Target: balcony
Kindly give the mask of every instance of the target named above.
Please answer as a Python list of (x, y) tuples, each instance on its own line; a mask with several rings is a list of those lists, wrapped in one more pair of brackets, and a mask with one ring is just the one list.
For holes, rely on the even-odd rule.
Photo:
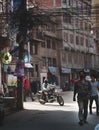
[(31, 36), (31, 39), (38, 42), (44, 42), (44, 37), (43, 32), (33, 32)]
[(52, 32), (48, 31), (44, 31), (44, 35), (55, 38), (57, 38), (56, 34)]

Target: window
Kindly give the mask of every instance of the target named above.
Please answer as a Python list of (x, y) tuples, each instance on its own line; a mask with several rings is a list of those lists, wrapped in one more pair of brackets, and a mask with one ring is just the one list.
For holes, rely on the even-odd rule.
[(50, 39), (47, 39), (47, 48), (51, 48), (51, 44)]
[(33, 45), (30, 47), (30, 51), (31, 55), (36, 54), (38, 54), (38, 47), (35, 43), (35, 45)]
[(64, 0), (61, 2), (66, 3), (67, 0)]
[(48, 58), (48, 66), (52, 66), (51, 59), (52, 58)]
[(86, 47), (88, 47), (88, 39), (86, 39)]
[(64, 41), (67, 42), (68, 42), (68, 33), (64, 32)]
[(68, 63), (71, 64), (72, 64), (72, 53), (68, 53)]
[(46, 57), (42, 57), (43, 61), (43, 66), (46, 66)]
[(57, 66), (56, 62), (56, 58), (53, 58), (53, 66), (56, 67)]
[(45, 48), (45, 42), (42, 42), (41, 45), (41, 47)]
[(84, 44), (84, 38), (82, 36), (80, 42), (81, 42), (81, 46), (85, 45)]
[(70, 43), (74, 44), (72, 43), (74, 43), (74, 38), (73, 34), (70, 34)]
[(72, 22), (72, 16), (70, 14), (66, 14), (64, 15), (63, 16), (63, 21), (64, 23), (68, 23), (71, 24)]
[(38, 64), (35, 64), (35, 69), (37, 76), (36, 74), (37, 78), (39, 76), (38, 69)]
[(76, 36), (76, 45), (79, 45), (79, 38), (80, 37)]
[(54, 40), (52, 42), (52, 49), (56, 50), (54, 49), (56, 49), (56, 44)]
[(89, 24), (85, 23), (85, 30), (88, 31), (88, 25)]
[(84, 30), (83, 29), (83, 21), (80, 21), (80, 29)]
[[(30, 72), (30, 77), (34, 77), (34, 68), (30, 68), (29, 74)], [(30, 65), (35, 66), (33, 64)]]
[(78, 27), (79, 26), (79, 22), (78, 18), (76, 19), (75, 20), (75, 26)]

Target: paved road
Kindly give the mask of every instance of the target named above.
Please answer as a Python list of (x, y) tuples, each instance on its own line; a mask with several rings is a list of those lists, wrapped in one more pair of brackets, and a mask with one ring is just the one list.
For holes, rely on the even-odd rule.
[(33, 102), (29, 101), (30, 102), (25, 102), (24, 105), (25, 110), (18, 112), (17, 112), (6, 117), (4, 121), (4, 124), (1, 128), (0, 126), (0, 130), (94, 130), (95, 125), (98, 123), (99, 123), (99, 117), (95, 115), (95, 109), (93, 109), (93, 115), (88, 115), (88, 122), (90, 123), (83, 125), (85, 126), (79, 126), (78, 121), (78, 114), (77, 116), (78, 108), (77, 103), (72, 101), (72, 92), (64, 92), (63, 95), (63, 97), (65, 101), (65, 105), (63, 106), (59, 106), (58, 103), (54, 102), (55, 103), (50, 103), (43, 105), (39, 104), (37, 101)]

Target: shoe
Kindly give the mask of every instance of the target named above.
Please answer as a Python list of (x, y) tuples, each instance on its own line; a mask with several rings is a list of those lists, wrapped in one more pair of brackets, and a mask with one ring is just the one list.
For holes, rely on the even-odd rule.
[(83, 121), (81, 121), (80, 120), (79, 125), (83, 126), (81, 125), (84, 125)]
[(92, 111), (90, 111), (91, 116), (92, 115)]
[(32, 103), (34, 100), (35, 99), (32, 99)]
[(88, 123), (85, 119), (84, 122), (85, 124), (89, 124)]

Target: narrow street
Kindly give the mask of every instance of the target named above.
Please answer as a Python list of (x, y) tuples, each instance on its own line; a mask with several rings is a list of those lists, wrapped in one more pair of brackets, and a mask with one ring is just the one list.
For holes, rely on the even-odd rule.
[[(48, 103), (44, 105), (41, 105), (38, 101), (30, 102), (32, 101), (26, 102), (24, 104), (24, 108), (25, 110), (18, 112), (12, 114), (5, 117), (4, 123), (3, 126), (0, 127), (0, 130), (20, 130), (94, 130), (95, 125), (98, 123), (99, 123), (99, 117), (95, 115), (95, 110), (94, 108), (93, 110), (93, 115), (88, 115), (88, 124), (86, 124), (83, 126), (79, 126), (78, 121), (78, 114), (77, 116), (78, 109), (77, 102), (73, 102), (72, 99), (72, 92), (62, 92), (63, 97), (65, 101), (65, 105), (63, 106), (58, 106), (60, 105), (56, 102), (52, 103)], [(93, 103), (93, 109), (94, 107), (94, 105)]]

